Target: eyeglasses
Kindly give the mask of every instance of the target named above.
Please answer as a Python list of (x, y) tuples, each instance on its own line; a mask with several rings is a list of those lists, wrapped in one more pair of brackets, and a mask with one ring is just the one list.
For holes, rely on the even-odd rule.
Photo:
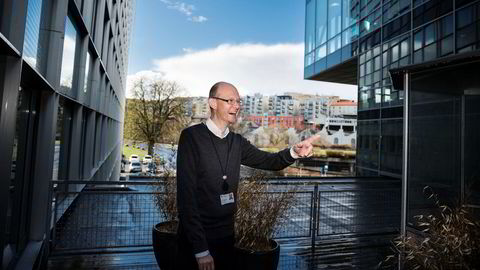
[(238, 100), (236, 99), (226, 99), (218, 97), (214, 97), (216, 96), (212, 97), (209, 98), (212, 98), (217, 99), (228, 103), (228, 104), (232, 106), (236, 104), (239, 104), (237, 105), (241, 106), (243, 105), (243, 101), (239, 99)]

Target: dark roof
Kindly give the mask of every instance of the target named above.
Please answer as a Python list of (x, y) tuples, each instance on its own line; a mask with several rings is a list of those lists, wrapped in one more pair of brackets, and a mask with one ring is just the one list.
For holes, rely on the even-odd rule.
[(394, 89), (404, 89), (403, 85), (404, 81), (404, 73), (415, 73), (427, 71), (431, 72), (431, 71), (454, 67), (458, 65), (462, 65), (476, 62), (480, 62), (480, 51), (475, 51), (473, 52), (468, 52), (440, 58), (431, 61), (427, 61), (422, 63), (409, 65), (397, 68), (391, 69), (389, 71)]

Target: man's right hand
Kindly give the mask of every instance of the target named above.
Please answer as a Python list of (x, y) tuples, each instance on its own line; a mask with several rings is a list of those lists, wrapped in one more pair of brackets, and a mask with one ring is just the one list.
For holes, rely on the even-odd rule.
[(202, 257), (196, 258), (199, 270), (213, 270), (215, 269), (214, 265), (214, 261), (212, 256), (211, 255), (207, 255)]

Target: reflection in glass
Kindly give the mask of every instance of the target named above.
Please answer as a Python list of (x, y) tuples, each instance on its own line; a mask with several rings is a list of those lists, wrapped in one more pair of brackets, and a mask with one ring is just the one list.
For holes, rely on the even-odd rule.
[(428, 45), (434, 42), (435, 40), (435, 23), (433, 23), (425, 27), (425, 45)]
[(10, 234), (8, 240), (10, 244), (14, 244), (16, 249), (23, 250), (28, 242), (28, 234), (30, 227), (30, 219), (32, 188), (32, 176), (35, 170), (32, 166), (35, 152), (38, 126), (39, 100), (39, 92), (33, 91), (29, 91), (24, 88), (20, 88), (18, 94), (16, 117), (15, 124), (14, 147), (12, 155), (11, 173), (10, 177), (9, 198), (7, 214), (7, 234)]
[(352, 18), (351, 13), (351, 1), (349, 0), (342, 0), (342, 11), (343, 21), (343, 25), (342, 29), (344, 30), (346, 29), (354, 23), (356, 21)]
[(342, 45), (344, 46), (350, 44), (352, 40), (352, 28), (348, 29), (343, 32), (343, 41)]
[(57, 121), (57, 126), (56, 130), (54, 158), (53, 173), (52, 180), (64, 180), (68, 179), (68, 165), (70, 146), (70, 142), (72, 126), (72, 113), (70, 105), (67, 100), (60, 96), (59, 103)]
[(323, 45), (316, 50), (316, 56), (315, 60), (317, 61), (325, 57), (326, 57), (326, 48), (327, 48), (326, 44), (324, 45)]
[(338, 35), (338, 36), (332, 39), (328, 42), (328, 53), (330, 54), (341, 48), (341, 35)]
[[(309, 53), (314, 49), (315, 45), (315, 14), (315, 1), (311, 0), (313, 1), (311, 1), (307, 3), (306, 12), (306, 21), (305, 40), (305, 54)], [(305, 66), (308, 66), (306, 60), (305, 62)]]
[(381, 126), (382, 130), (381, 143), (381, 161), (380, 165), (382, 171), (387, 171), (392, 173), (401, 174), (402, 166), (402, 149), (403, 143), (402, 139), (403, 129), (403, 122), (399, 119), (394, 120), (383, 120)]
[(62, 61), (61, 71), (60, 86), (65, 93), (69, 93), (72, 87), (74, 67), (75, 53), (76, 48), (77, 32), (74, 25), (71, 20), (71, 18), (67, 16), (66, 20), (64, 41)]
[(330, 27), (328, 33), (328, 37), (331, 38), (340, 33), (341, 33), (341, 16), (342, 12), (341, 7), (341, 0), (328, 0), (328, 23)]
[(90, 61), (90, 54), (91, 53), (87, 52), (86, 59), (85, 69), (84, 84), (84, 93), (87, 93), (89, 75)]
[(316, 13), (316, 46), (318, 46), (326, 42), (327, 40), (327, 0), (317, 0)]
[(309, 66), (309, 65), (313, 64), (314, 57), (314, 53), (313, 52), (305, 56), (305, 66)]
[(26, 20), (25, 33), (23, 53), (23, 57), (25, 61), (38, 70), (40, 65), (39, 64), (42, 53), (42, 47), (39, 41), (39, 37), (41, 17), (42, 5), (42, 0), (29, 0), (27, 7), (27, 16)]

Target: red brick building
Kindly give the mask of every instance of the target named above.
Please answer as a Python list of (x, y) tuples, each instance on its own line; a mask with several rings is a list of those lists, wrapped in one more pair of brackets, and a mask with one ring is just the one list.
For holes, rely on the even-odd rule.
[(263, 116), (249, 115), (244, 118), (244, 120), (252, 122), (259, 126), (269, 127), (274, 128), (294, 128), (298, 130), (304, 130), (304, 116)]

